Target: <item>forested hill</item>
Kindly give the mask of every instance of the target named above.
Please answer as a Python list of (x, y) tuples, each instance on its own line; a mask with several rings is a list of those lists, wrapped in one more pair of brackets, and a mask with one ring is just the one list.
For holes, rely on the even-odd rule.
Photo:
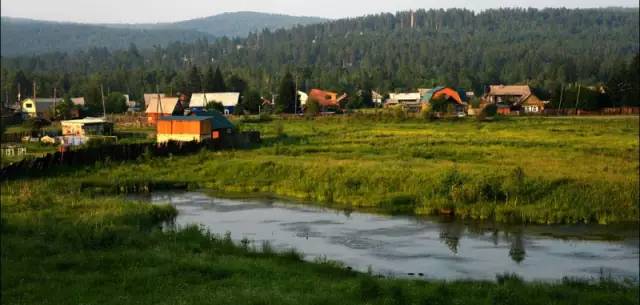
[(133, 43), (142, 48), (150, 48), (156, 45), (166, 45), (171, 42), (192, 42), (197, 39), (209, 37), (210, 35), (191, 30), (171, 29), (145, 29), (111, 28), (95, 25), (39, 21), (33, 20), (1, 17), (1, 56), (34, 55), (49, 52), (71, 52), (88, 49), (94, 47), (105, 47), (111, 50), (127, 49)]
[(265, 29), (269, 29), (273, 30), (290, 28), (297, 25), (305, 25), (325, 22), (327, 19), (316, 17), (302, 17), (277, 14), (272, 14), (253, 12), (237, 12), (233, 13), (225, 13), (213, 16), (172, 23), (138, 25), (147, 28), (194, 30), (212, 35), (216, 37), (246, 37), (249, 33)]
[(2, 17), (1, 24), (1, 52), (3, 56), (29, 55), (40, 54), (48, 52), (71, 52), (81, 50), (87, 50), (92, 47), (106, 47), (110, 50), (117, 50), (126, 49), (132, 44), (136, 44), (138, 48), (149, 49), (156, 45), (165, 46), (170, 42), (192, 42), (198, 39), (221, 37), (246, 37), (250, 32), (265, 29), (273, 29), (288, 28), (298, 25), (304, 25), (325, 21), (325, 19), (313, 17), (304, 17), (248, 12), (228, 13), (202, 18), (172, 23), (144, 24), (87, 24), (41, 21), (26, 19)]
[(49, 72), (54, 78), (68, 72), (71, 78), (86, 79), (86, 75), (94, 73), (105, 82), (113, 79), (112, 87), (154, 88), (157, 83), (162, 87), (184, 92), (188, 89), (189, 72), (194, 65), (201, 71), (210, 65), (219, 66), (227, 75), (234, 74), (248, 81), (249, 85), (264, 92), (274, 92), (286, 70), (293, 71), (303, 88), (317, 87), (350, 92), (367, 86), (385, 92), (440, 85), (448, 85), (481, 91), (484, 85), (500, 83), (527, 83), (550, 91), (569, 83), (595, 84), (608, 81), (614, 72), (629, 63), (639, 50), (639, 15), (637, 9), (544, 9), (511, 9), (489, 10), (478, 13), (460, 9), (415, 11), (412, 24), (411, 12), (405, 12), (346, 19), (282, 30), (253, 33), (242, 39), (221, 39), (214, 42), (174, 43), (167, 47), (141, 51), (137, 53), (125, 51), (110, 52), (100, 49), (68, 54), (51, 54), (35, 57), (3, 58), (2, 67), (10, 72), (20, 69), (29, 74), (45, 78)]

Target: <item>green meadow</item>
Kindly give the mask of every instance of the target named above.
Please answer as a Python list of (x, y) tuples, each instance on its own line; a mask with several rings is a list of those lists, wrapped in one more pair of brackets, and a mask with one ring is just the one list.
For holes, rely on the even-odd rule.
[[(303, 254), (293, 250), (278, 254), (269, 244), (234, 243), (228, 236), (216, 236), (197, 226), (177, 229), (163, 225), (172, 221), (177, 213), (174, 208), (129, 200), (124, 194), (143, 190), (178, 187), (248, 195), (275, 195), (348, 209), (374, 210), (382, 213), (437, 214), (444, 209), (454, 210), (454, 217), (512, 222), (559, 223), (615, 223), (638, 222), (638, 118), (519, 118), (480, 123), (470, 120), (428, 122), (416, 119), (397, 120), (375, 114), (340, 117), (261, 120), (243, 117), (236, 122), (242, 130), (261, 130), (264, 143), (250, 150), (205, 151), (189, 156), (158, 158), (144, 156), (134, 162), (103, 162), (94, 166), (71, 168), (53, 168), (41, 178), (27, 178), (1, 183), (1, 267), (3, 304), (577, 304), (638, 304), (638, 283), (613, 282), (608, 279), (565, 279), (553, 282), (526, 282), (513, 275), (496, 275), (496, 281), (421, 281), (383, 278), (351, 271), (336, 261), (321, 260), (311, 263), (302, 261)], [(128, 130), (144, 140), (149, 131)]]
[(341, 208), (377, 210), (383, 213), (429, 215), (452, 212), (457, 218), (521, 223), (587, 223), (608, 224), (638, 221), (639, 122), (637, 117), (546, 118), (504, 118), (496, 121), (479, 123), (474, 120), (442, 121), (430, 122), (413, 118), (399, 120), (373, 113), (338, 117), (305, 118), (262, 120), (242, 118), (237, 121), (241, 130), (261, 130), (263, 144), (251, 150), (206, 151), (186, 157), (152, 158), (121, 164), (104, 164), (71, 173), (75, 180), (89, 184), (126, 190), (133, 186), (153, 184), (185, 184), (194, 189), (206, 189), (220, 192), (269, 194)]

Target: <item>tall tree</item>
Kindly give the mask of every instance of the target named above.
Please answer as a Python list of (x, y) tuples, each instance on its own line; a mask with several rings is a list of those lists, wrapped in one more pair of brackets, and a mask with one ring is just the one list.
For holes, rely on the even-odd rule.
[(206, 92), (214, 92), (215, 88), (215, 82), (214, 71), (212, 66), (209, 66), (204, 76), (204, 83), (203, 85)]
[(215, 72), (212, 83), (211, 92), (225, 92), (227, 91), (223, 76), (221, 72), (219, 67), (217, 67)]
[(296, 89), (292, 74), (289, 72), (287, 72), (281, 81), (276, 102), (276, 110), (279, 112), (289, 113), (293, 113), (296, 107), (297, 93), (295, 90)]
[(244, 93), (248, 86), (247, 82), (241, 78), (235, 75), (232, 75), (229, 79), (228, 83), (228, 87), (227, 89), (233, 92), (235, 92)]
[(197, 67), (194, 65), (191, 69), (188, 76), (187, 86), (187, 90), (186, 94), (188, 95), (202, 91), (202, 80), (201, 75)]

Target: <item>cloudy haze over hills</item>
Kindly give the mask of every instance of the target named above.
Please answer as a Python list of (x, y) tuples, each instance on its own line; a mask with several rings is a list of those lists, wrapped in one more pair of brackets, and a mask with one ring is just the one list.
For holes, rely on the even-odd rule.
[(144, 23), (173, 22), (216, 15), (225, 12), (254, 11), (301, 16), (318, 16), (326, 18), (340, 18), (358, 16), (383, 12), (393, 12), (412, 9), (450, 8), (455, 7), (477, 10), (505, 7), (533, 7), (537, 8), (550, 7), (584, 8), (589, 7), (638, 7), (637, 0), (512, 0), (503, 1), (493, 0), (482, 1), (460, 0), (450, 0), (445, 2), (436, 0), (360, 0), (352, 1), (330, 0), (319, 1), (281, 0), (240, 0), (232, 1), (182, 0), (178, 2), (166, 0), (139, 0), (135, 1), (123, 0), (99, 1), (69, 0), (48, 1), (38, 0), (4, 0), (1, 2), (2, 16), (8, 16), (44, 20), (67, 21), (90, 23)]

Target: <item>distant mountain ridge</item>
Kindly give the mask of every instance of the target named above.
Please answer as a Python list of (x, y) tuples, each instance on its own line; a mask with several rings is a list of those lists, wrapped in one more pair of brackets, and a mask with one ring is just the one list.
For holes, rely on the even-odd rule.
[(246, 37), (249, 33), (264, 29), (286, 29), (298, 25), (306, 25), (328, 21), (328, 19), (317, 17), (294, 16), (279, 14), (270, 14), (247, 11), (241, 12), (227, 13), (206, 17), (169, 23), (122, 24), (117, 26), (122, 26), (132, 28), (159, 29), (171, 29), (194, 30), (212, 35), (216, 37), (220, 37), (224, 36), (231, 37)]
[(240, 12), (236, 13), (228, 13), (207, 17), (171, 23), (143, 24), (91, 24), (64, 22), (43, 21), (21, 18), (1, 17), (1, 56), (35, 55), (52, 52), (69, 52), (98, 47), (103, 47), (113, 50), (126, 49), (134, 42), (139, 49), (147, 49), (156, 46), (165, 46), (172, 42), (191, 42), (201, 39), (214, 39), (218, 37), (245, 37), (251, 32), (267, 29), (291, 28), (297, 25), (305, 25), (323, 22), (328, 19), (313, 17), (301, 17), (251, 12)]

